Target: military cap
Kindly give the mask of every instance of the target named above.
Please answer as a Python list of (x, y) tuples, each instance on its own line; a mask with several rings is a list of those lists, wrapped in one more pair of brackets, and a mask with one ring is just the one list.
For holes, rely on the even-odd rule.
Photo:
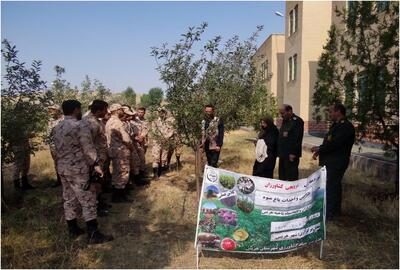
[(110, 113), (111, 112), (121, 109), (122, 109), (124, 108), (120, 105), (122, 104), (116, 103), (112, 104), (109, 108)]
[(125, 114), (133, 116), (131, 115), (135, 115), (135, 113), (131, 111), (131, 109), (127, 106), (122, 106), (122, 108)]
[(167, 112), (166, 108), (162, 106), (160, 107), (158, 107), (157, 111), (159, 112), (164, 111), (162, 112)]
[(61, 111), (60, 110), (60, 106), (56, 105), (52, 105), (47, 108), (50, 109)]

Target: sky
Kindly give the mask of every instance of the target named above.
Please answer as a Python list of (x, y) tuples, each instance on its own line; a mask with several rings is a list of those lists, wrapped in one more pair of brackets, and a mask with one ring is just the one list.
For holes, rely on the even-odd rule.
[(284, 18), (275, 15), (275, 10), (284, 14), (285, 2), (17, 2), (1, 1), (1, 38), (9, 40), (19, 51), (19, 59), (30, 64), (34, 60), (41, 60), (43, 64), (41, 74), (42, 79), (46, 80), (48, 87), (55, 76), (54, 66), (59, 65), (65, 68), (64, 78), (74, 86), (80, 86), (86, 74), (92, 79), (97, 79), (114, 92), (120, 92), (130, 86), (138, 93), (144, 93), (153, 87), (164, 87), (157, 72), (155, 59), (150, 55), (151, 47), (158, 46), (165, 42), (172, 45), (179, 40), (181, 34), (185, 32), (189, 26), (198, 26), (203, 22), (208, 22), (208, 27), (203, 37), (205, 41), (219, 34), (226, 40), (236, 34), (244, 40), (255, 31), (257, 25), (265, 25), (257, 42), (259, 46), (272, 33), (284, 33)]

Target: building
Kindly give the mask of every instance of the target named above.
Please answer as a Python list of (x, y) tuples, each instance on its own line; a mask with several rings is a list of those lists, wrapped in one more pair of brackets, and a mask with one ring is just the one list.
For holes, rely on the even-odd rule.
[(283, 104), (284, 82), (284, 68), (285, 38), (285, 34), (273, 34), (268, 37), (258, 49), (253, 58), (254, 60), (254, 64), (259, 74), (259, 75), (269, 92), (273, 94), (277, 99), (278, 106)]
[(285, 34), (273, 34), (269, 36), (256, 52), (254, 61), (257, 71), (265, 81), (266, 88), (277, 97), (278, 105), (285, 103), (292, 105), (294, 112), (300, 116), (305, 122), (305, 132), (316, 133), (320, 133), (327, 130), (327, 123), (318, 123), (313, 120), (312, 96), (314, 91), (313, 89), (316, 81), (316, 73), (318, 61), (328, 37), (328, 31), (332, 23), (340, 23), (335, 12), (336, 7), (341, 8), (345, 7), (346, 2), (326, 1), (287, 1), (285, 15)]

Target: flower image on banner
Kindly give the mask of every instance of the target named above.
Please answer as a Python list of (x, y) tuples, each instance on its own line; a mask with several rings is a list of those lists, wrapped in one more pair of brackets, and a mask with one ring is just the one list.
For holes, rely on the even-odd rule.
[(274, 253), (287, 252), (325, 239), (325, 220), (326, 168), (322, 168), (306, 178), (295, 181), (284, 181), (245, 175), (221, 169), (205, 166), (201, 196), (199, 208), (195, 246), (200, 245), (202, 249), (220, 251), (259, 253)]

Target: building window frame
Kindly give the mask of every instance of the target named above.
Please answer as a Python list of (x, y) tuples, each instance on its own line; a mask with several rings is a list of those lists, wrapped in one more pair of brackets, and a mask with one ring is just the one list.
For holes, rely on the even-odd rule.
[(298, 5), (296, 5), (289, 13), (289, 36), (291, 36), (298, 31)]

